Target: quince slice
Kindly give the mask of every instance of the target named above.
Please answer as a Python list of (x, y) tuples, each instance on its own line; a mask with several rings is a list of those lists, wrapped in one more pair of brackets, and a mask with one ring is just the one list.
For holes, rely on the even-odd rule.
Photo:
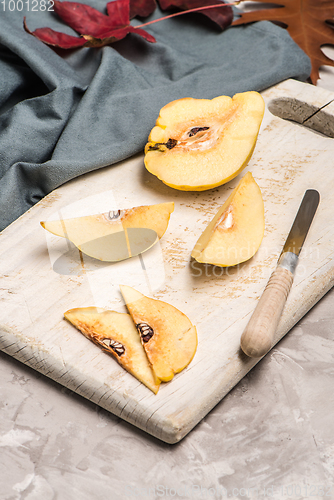
[(191, 256), (201, 263), (207, 263), (224, 267), (236, 265), (249, 259), (256, 253), (263, 239), (265, 226), (264, 217), (264, 205), (260, 189), (249, 171), (241, 180), (202, 234), (198, 240), (192, 252)]
[[(141, 206), (128, 209), (106, 212), (106, 213), (75, 218), (51, 221), (41, 221), (42, 227), (57, 236), (64, 237), (71, 241), (80, 250), (87, 254), (100, 260), (105, 260), (103, 248), (103, 244), (98, 243), (103, 240), (108, 244), (108, 241), (103, 238), (117, 233), (121, 236), (125, 229), (135, 231), (135, 228), (154, 230), (160, 240), (167, 228), (170, 216), (174, 209), (174, 202), (168, 202), (159, 204), (146, 206)], [(116, 257), (112, 260), (122, 260), (124, 257), (124, 252), (120, 252), (120, 258)], [(154, 241), (151, 236), (151, 231), (147, 250)], [(122, 240), (114, 239), (115, 243), (120, 245)], [(144, 237), (147, 235), (142, 231)], [(92, 241), (93, 245), (89, 246)]]
[(166, 382), (172, 379), (175, 373), (182, 371), (191, 361), (197, 349), (197, 333), (196, 328), (190, 321), (187, 316), (173, 306), (162, 301), (153, 299), (145, 296), (131, 287), (122, 285), (120, 286), (121, 292), (137, 329), (148, 359), (151, 365), (157, 381), (162, 381)]
[(77, 308), (69, 310), (64, 314), (65, 318), (81, 331), (85, 336), (96, 344), (103, 348), (103, 350), (112, 355), (119, 363), (124, 368), (156, 394), (159, 388), (159, 382), (155, 378), (142, 346), (135, 326), (129, 314), (106, 310), (94, 307), (89, 307), (85, 308)]
[(162, 108), (156, 123), (149, 136), (145, 151), (145, 165), (148, 171), (155, 175), (166, 184), (178, 190), (186, 190), (203, 191), (224, 184), (239, 174), (246, 166), (254, 150), (265, 107), (263, 99), (259, 93), (252, 91), (237, 94), (232, 98), (225, 96), (217, 97), (211, 100), (205, 99), (184, 98), (171, 102)]

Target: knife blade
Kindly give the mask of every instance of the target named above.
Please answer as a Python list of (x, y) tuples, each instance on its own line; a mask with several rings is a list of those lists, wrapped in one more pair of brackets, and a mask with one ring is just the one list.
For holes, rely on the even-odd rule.
[(320, 197), (319, 192), (313, 189), (309, 189), (305, 193), (302, 201), (277, 263), (276, 268), (272, 274), (262, 295), (241, 337), (240, 345), (244, 353), (250, 357), (259, 358), (263, 356), (272, 348), (275, 334), (280, 319), (289, 293), (291, 288), (299, 258), (299, 255), (320, 201)]
[(78, 248), (85, 254), (96, 259), (107, 262), (116, 262), (136, 256), (144, 252), (153, 246), (159, 239), (156, 231), (149, 228), (124, 228), (123, 230), (82, 243)]

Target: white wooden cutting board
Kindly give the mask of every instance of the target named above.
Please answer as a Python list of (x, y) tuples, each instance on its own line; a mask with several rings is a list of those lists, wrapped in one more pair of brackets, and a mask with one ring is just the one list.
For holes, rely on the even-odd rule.
[[(250, 261), (231, 269), (201, 265), (191, 260), (190, 253), (199, 236), (246, 170), (230, 183), (206, 192), (183, 192), (167, 187), (145, 170), (142, 155), (127, 161), (80, 177), (54, 191), (1, 233), (0, 256), (0, 348), (15, 358), (147, 432), (168, 443), (175, 443), (187, 434), (257, 362), (241, 353), (239, 347), (240, 336), (272, 271), (306, 189), (315, 188), (321, 193), (321, 202), (300, 257), (296, 278), (277, 332), (277, 342), (334, 284), (334, 229), (333, 218), (334, 166), (334, 139), (304, 126), (278, 117), (270, 112), (301, 122), (334, 137), (334, 94), (309, 85), (290, 80), (264, 92), (267, 108), (255, 151), (248, 167), (261, 188), (265, 206), (266, 231), (260, 250)], [(99, 306), (125, 312), (118, 287), (120, 283), (129, 285), (152, 297), (169, 302), (185, 313), (197, 327), (199, 340), (197, 353), (188, 368), (162, 387), (157, 396), (120, 367), (117, 362), (84, 337), (63, 318), (63, 313), (72, 307)], [(160, 243), (139, 257), (116, 264), (104, 264), (85, 258), (81, 263), (78, 251), (70, 246), (66, 240), (50, 235), (38, 223), (49, 218), (67, 217), (174, 200), (175, 210), (171, 217), (168, 229)]]

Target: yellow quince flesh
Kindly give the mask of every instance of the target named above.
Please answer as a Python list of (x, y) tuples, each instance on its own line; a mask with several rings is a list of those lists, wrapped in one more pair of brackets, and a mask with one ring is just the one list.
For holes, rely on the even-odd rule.
[(165, 302), (147, 297), (142, 294), (131, 287), (122, 285), (120, 288), (127, 307), (137, 328), (141, 341), (156, 378), (156, 381), (169, 381), (173, 378), (175, 373), (182, 371), (191, 361), (197, 349), (197, 331), (187, 316), (173, 306)]
[(72, 309), (64, 313), (65, 318), (71, 323), (89, 339), (99, 346), (106, 352), (112, 355), (119, 363), (124, 368), (152, 391), (156, 394), (159, 388), (159, 381), (155, 379), (154, 375), (138, 335), (137, 330), (129, 314), (112, 311), (94, 307)]
[(254, 150), (265, 107), (263, 99), (259, 93), (252, 91), (236, 94), (233, 98), (226, 96), (217, 97), (211, 100), (205, 99), (184, 98), (171, 102), (162, 108), (156, 123), (149, 136), (145, 151), (145, 165), (148, 171), (155, 175), (167, 185), (179, 190), (187, 190), (202, 191), (221, 185), (229, 181), (239, 174), (246, 166)]
[[(141, 206), (128, 209), (112, 211), (106, 213), (67, 219), (41, 222), (41, 226), (53, 234), (58, 236), (67, 238), (80, 250), (87, 254), (100, 260), (108, 260), (103, 257), (105, 252), (102, 243), (99, 245), (103, 238), (116, 233), (122, 234), (123, 230), (134, 228), (145, 229), (150, 229), (156, 232), (159, 239), (163, 236), (167, 228), (170, 216), (174, 209), (174, 202), (168, 202), (154, 205)], [(120, 252), (120, 258), (115, 257), (113, 260), (122, 260), (124, 252)], [(89, 242), (97, 242), (96, 246), (89, 247)]]
[(264, 205), (260, 189), (249, 171), (241, 180), (207, 227), (198, 240), (192, 252), (191, 256), (201, 263), (207, 263), (223, 267), (232, 266), (236, 265), (249, 259), (256, 253), (262, 241), (264, 234), (265, 223), (264, 218)]

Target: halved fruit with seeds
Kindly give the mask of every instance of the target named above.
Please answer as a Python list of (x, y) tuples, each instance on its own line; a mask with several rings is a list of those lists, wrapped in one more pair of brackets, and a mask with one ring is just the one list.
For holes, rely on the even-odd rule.
[(197, 331), (187, 316), (173, 306), (165, 302), (147, 297), (142, 294), (131, 287), (122, 285), (120, 288), (128, 309), (137, 328), (141, 341), (153, 370), (156, 377), (156, 381), (162, 381), (166, 382), (172, 379), (175, 373), (182, 371), (191, 361), (196, 351), (197, 345)]
[(229, 197), (209, 224), (198, 240), (191, 254), (198, 262), (207, 263), (224, 267), (236, 265), (249, 259), (256, 253), (262, 241), (264, 234), (265, 223), (264, 218), (264, 205), (260, 189), (249, 171), (241, 180)]
[(145, 165), (148, 171), (155, 175), (166, 184), (176, 189), (201, 191), (224, 184), (239, 174), (246, 166), (253, 152), (262, 120), (265, 108), (263, 99), (259, 93), (251, 91), (237, 94), (232, 98), (224, 95), (211, 100), (205, 99), (184, 98), (171, 102), (162, 108), (156, 123), (149, 136), (145, 151)]
[[(159, 240), (166, 231), (170, 216), (174, 209), (174, 202), (169, 202), (160, 204), (136, 207), (122, 210), (112, 211), (106, 213), (75, 218), (41, 222), (42, 227), (54, 234), (61, 237), (65, 237), (84, 253), (100, 260), (116, 261), (140, 253), (154, 244), (158, 235)], [(115, 252), (112, 251), (111, 245), (115, 245)], [(136, 248), (140, 250), (136, 254)], [(131, 252), (130, 247), (135, 249)]]
[(158, 391), (160, 382), (155, 380), (154, 375), (142, 346), (135, 326), (129, 314), (116, 312), (93, 307), (77, 308), (69, 310), (64, 314), (65, 318), (81, 331), (85, 336), (114, 357), (119, 363), (124, 368), (156, 394)]

